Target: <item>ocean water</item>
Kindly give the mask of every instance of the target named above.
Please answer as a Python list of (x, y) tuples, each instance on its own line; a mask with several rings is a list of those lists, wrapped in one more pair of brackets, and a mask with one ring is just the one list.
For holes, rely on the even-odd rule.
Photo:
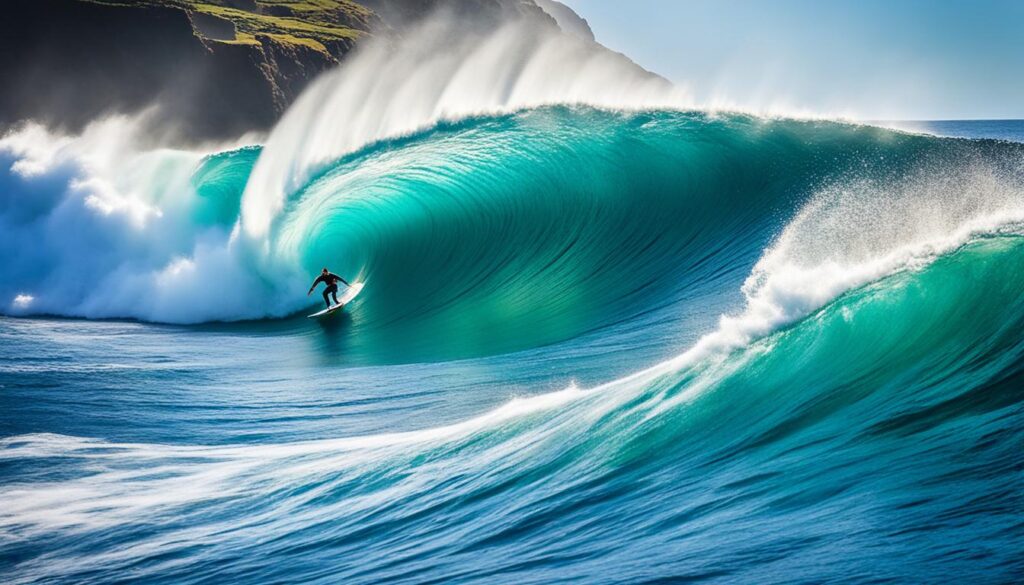
[[(544, 107), (441, 124), (397, 140), (373, 143), (330, 164), (291, 194), (266, 242), (272, 256), (294, 262), (303, 280), (289, 289), (288, 274), (237, 251), (202, 277), (219, 295), (204, 297), (175, 283), (133, 296), (148, 259), (176, 258), (176, 242), (149, 224), (114, 218), (68, 184), (68, 169), (4, 176), (2, 294), (13, 302), (0, 322), (0, 565), (6, 582), (297, 582), (400, 583), (1017, 581), (1024, 573), (1024, 329), (1023, 144), (985, 139), (950, 139), (842, 123), (674, 111), (616, 112), (586, 107)], [(149, 188), (184, 183), (191, 198), (156, 219), (210, 246), (236, 235), (244, 191), (262, 150), (258, 146), (197, 157), (165, 152), (144, 175)], [(323, 265), (368, 284), (340, 319), (319, 323), (303, 318), (317, 303), (301, 295), (306, 281)], [(202, 272), (200, 252), (158, 273), (158, 280)], [(259, 278), (247, 281), (235, 272), (243, 260)]]
[(894, 127), (933, 134), (941, 136), (979, 139), (983, 138), (1017, 142), (1024, 142), (1024, 120), (943, 120), (941, 121), (909, 121), (892, 123)]
[[(0, 139), (0, 579), (5, 583), (711, 583), (1018, 582), (1024, 574), (1024, 122), (914, 122), (900, 130), (837, 121), (773, 118), (679, 107), (674, 93), (603, 52), (519, 33), (496, 35), (481, 46), (362, 54), (354, 63), (314, 84), (261, 144), (190, 151), (138, 146), (133, 119), (111, 117), (70, 138), (29, 125)], [(321, 303), (305, 289), (322, 266), (367, 286), (338, 318), (306, 320)], [(565, 71), (536, 66), (549, 51), (573, 66)]]

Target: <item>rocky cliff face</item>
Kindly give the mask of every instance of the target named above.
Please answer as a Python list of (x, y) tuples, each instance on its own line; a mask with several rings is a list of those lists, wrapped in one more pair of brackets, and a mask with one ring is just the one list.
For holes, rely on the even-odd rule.
[(254, 0), (223, 0), (216, 7), (225, 13), (200, 12), (184, 1), (140, 1), (120, 3), (76, 0), (6, 0), (0, 28), (0, 125), (8, 126), (28, 118), (73, 131), (99, 116), (113, 112), (133, 113), (157, 104), (154, 121), (180, 141), (236, 136), (250, 130), (268, 128), (310, 79), (338, 62), (371, 23), (368, 10), (356, 24), (361, 27), (325, 26), (306, 38), (294, 36), (288, 24), (303, 24), (303, 20), (272, 17), (261, 23), (257, 13), (244, 10), (261, 8)]
[(180, 142), (236, 137), (248, 131), (268, 129), (309, 82), (321, 72), (338, 64), (358, 43), (374, 36), (401, 35), (407, 27), (437, 10), (446, 10), (473, 27), (491, 27), (510, 17), (532, 18), (543, 26), (556, 26), (555, 19), (532, 0), (320, 0), (313, 2), (281, 0), (6, 0), (0, 26), (0, 129), (30, 119), (69, 131), (79, 130), (90, 121), (109, 113), (133, 113), (152, 108), (151, 121), (164, 137)]
[(553, 18), (561, 29), (568, 33), (590, 41), (595, 41), (595, 36), (587, 21), (566, 5), (556, 0), (535, 0), (536, 4), (549, 15)]

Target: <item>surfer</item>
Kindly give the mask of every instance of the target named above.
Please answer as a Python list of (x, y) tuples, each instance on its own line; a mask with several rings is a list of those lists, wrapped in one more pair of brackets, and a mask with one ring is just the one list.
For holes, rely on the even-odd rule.
[(306, 296), (309, 296), (319, 283), (323, 282), (326, 286), (323, 295), (324, 300), (328, 308), (332, 306), (329, 299), (329, 295), (333, 296), (334, 303), (338, 304), (337, 294), (338, 288), (337, 284), (339, 281), (343, 283), (347, 286), (352, 286), (340, 276), (332, 273), (325, 267), (317, 278), (313, 282)]

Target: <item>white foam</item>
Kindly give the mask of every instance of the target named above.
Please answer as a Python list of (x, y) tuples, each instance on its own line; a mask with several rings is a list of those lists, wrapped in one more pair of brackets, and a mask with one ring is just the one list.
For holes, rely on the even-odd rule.
[[(191, 185), (191, 176), (204, 156), (204, 152), (141, 147), (145, 118), (116, 116), (90, 124), (80, 136), (68, 137), (31, 123), (0, 138), (0, 155), (12, 160), (9, 171), (18, 185), (0, 194), (9, 213), (0, 216), (4, 250), (11, 252), (0, 265), (0, 292), (6, 312), (19, 315), (37, 313), (93, 317), (132, 317), (165, 322), (195, 322), (286, 314), (303, 303), (301, 294), (273, 296), (261, 284), (264, 277), (288, 286), (289, 271), (262, 273), (244, 244), (233, 244), (230, 225), (218, 227), (195, 221), (197, 207), (205, 203)], [(266, 292), (262, 298), (224, 293), (228, 278), (232, 289)]]

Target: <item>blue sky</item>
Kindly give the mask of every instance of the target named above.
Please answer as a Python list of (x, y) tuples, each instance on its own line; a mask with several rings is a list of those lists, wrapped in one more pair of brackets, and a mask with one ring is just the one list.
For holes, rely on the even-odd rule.
[(1024, 118), (1024, 0), (817, 0), (563, 0), (588, 20), (599, 42), (626, 54), (645, 67), (689, 88), (701, 102), (843, 114), (866, 119), (935, 119)]

